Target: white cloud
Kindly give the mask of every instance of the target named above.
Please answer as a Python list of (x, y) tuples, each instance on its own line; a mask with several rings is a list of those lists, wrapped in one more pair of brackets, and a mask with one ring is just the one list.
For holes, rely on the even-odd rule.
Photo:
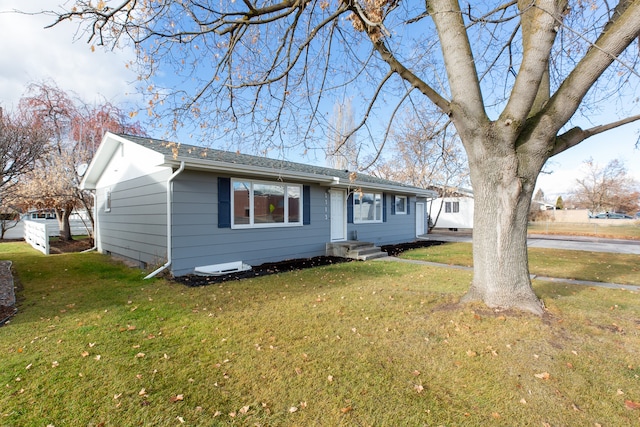
[(36, 12), (46, 9), (51, 9), (56, 4), (46, 0), (4, 0), (0, 6), (0, 40), (3, 40), (0, 55), (0, 105), (10, 109), (16, 105), (29, 83), (46, 81), (54, 83), (64, 91), (73, 92), (87, 102), (101, 101), (105, 99), (116, 104), (137, 102), (138, 98), (134, 86), (137, 77), (134, 72), (126, 68), (126, 63), (134, 59), (133, 49), (113, 51), (105, 51), (98, 47), (93, 53), (84, 36), (77, 34), (77, 23), (64, 22), (51, 29), (43, 29), (54, 21), (53, 17), (41, 15), (29, 15), (9, 12), (13, 10), (22, 10), (26, 12)]

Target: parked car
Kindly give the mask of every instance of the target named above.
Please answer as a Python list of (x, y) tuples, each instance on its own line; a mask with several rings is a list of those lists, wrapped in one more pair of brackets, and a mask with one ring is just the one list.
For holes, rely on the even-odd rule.
[(636, 213), (634, 218), (638, 220), (640, 220), (640, 212), (638, 212)]
[(595, 215), (595, 218), (600, 219), (632, 219), (634, 218), (629, 215), (628, 215), (620, 213), (610, 212), (605, 212), (607, 213), (602, 213)]

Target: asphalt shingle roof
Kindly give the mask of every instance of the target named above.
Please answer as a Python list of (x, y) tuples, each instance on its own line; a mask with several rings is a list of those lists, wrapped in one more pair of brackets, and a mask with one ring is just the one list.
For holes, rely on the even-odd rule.
[(357, 172), (354, 180), (352, 171), (336, 169), (276, 159), (196, 146), (146, 137), (133, 136), (121, 134), (120, 136), (137, 144), (162, 154), (168, 158), (187, 160), (191, 159), (196, 160), (200, 163), (205, 162), (221, 162), (232, 165), (239, 165), (271, 169), (276, 173), (280, 171), (317, 175), (327, 177), (337, 177), (343, 180), (352, 180), (363, 184), (368, 183), (374, 185), (399, 187), (411, 192), (425, 193), (430, 191), (424, 189), (389, 180), (384, 179)]

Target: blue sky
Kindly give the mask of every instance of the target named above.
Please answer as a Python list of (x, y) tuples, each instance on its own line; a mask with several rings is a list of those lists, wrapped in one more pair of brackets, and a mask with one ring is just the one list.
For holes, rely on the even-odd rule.
[[(105, 99), (117, 105), (133, 105), (141, 103), (141, 97), (136, 93), (137, 75), (125, 66), (135, 57), (131, 50), (105, 51), (97, 48), (93, 53), (82, 34), (76, 34), (77, 27), (69, 23), (50, 29), (43, 28), (52, 21), (50, 17), (19, 15), (5, 12), (15, 9), (34, 11), (53, 8), (58, 2), (49, 0), (3, 0), (0, 4), (0, 38), (3, 42), (0, 52), (0, 106), (10, 110), (14, 107), (30, 82), (50, 81), (56, 83), (62, 90), (75, 92), (87, 102), (100, 102)], [(579, 176), (582, 162), (591, 157), (597, 162), (603, 165), (616, 158), (623, 159), (629, 171), (640, 181), (640, 150), (633, 148), (640, 132), (640, 123), (635, 123), (594, 137), (552, 159), (547, 169), (554, 173), (541, 175), (537, 183), (551, 202), (559, 195), (566, 196), (570, 189), (575, 186), (575, 179)], [(605, 124), (605, 119), (593, 118), (593, 124)], [(601, 106), (605, 112), (616, 107)], [(324, 162), (324, 158), (316, 158), (315, 163)], [(296, 161), (312, 161), (303, 159), (290, 159)], [(182, 140), (187, 144), (195, 141)]]

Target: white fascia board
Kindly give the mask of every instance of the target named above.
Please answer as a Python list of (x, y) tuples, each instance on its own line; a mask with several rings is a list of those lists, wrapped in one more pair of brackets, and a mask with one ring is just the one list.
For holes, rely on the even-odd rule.
[(96, 185), (102, 174), (120, 145), (126, 141), (126, 140), (114, 134), (106, 132), (93, 158), (90, 163), (80, 184), (80, 189), (85, 190), (96, 190)]
[(164, 166), (177, 167), (181, 161), (185, 162), (187, 169), (196, 170), (225, 172), (231, 174), (250, 175), (263, 177), (282, 178), (298, 181), (311, 182), (327, 185), (333, 182), (333, 177), (322, 175), (300, 172), (293, 172), (277, 169), (246, 165), (236, 164), (231, 164), (226, 162), (210, 161), (204, 161), (200, 162), (191, 158), (183, 158), (179, 156), (174, 158), (165, 159)]
[(349, 189), (358, 188), (386, 191), (400, 195), (411, 195), (428, 198), (436, 198), (437, 194), (436, 192), (429, 190), (417, 188), (410, 188), (402, 186), (398, 186), (389, 184), (377, 184), (368, 182), (354, 181), (342, 181), (338, 178), (335, 178), (330, 187), (339, 188), (345, 188)]
[(437, 197), (437, 193), (430, 190), (415, 189), (399, 186), (380, 184), (365, 182), (342, 180), (338, 177), (300, 172), (290, 172), (285, 170), (237, 164), (230, 164), (226, 162), (208, 161), (199, 161), (192, 158), (183, 158), (177, 155), (177, 157), (165, 158), (165, 166), (177, 167), (181, 161), (184, 161), (188, 169), (223, 172), (231, 174), (251, 175), (265, 177), (273, 177), (298, 181), (318, 183), (319, 185), (337, 188), (365, 188), (393, 192), (399, 194), (415, 195), (421, 197), (433, 198)]

